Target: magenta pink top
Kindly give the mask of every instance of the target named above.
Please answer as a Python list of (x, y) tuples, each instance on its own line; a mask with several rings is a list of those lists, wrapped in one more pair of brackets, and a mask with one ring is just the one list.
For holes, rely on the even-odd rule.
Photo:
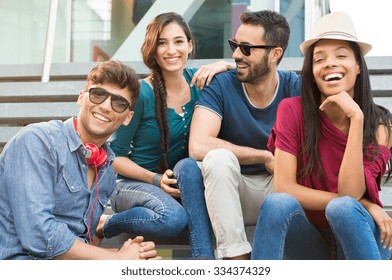
[[(319, 152), (323, 168), (324, 175), (318, 175), (317, 164), (312, 173), (307, 175), (303, 178), (297, 177), (298, 184), (311, 188), (321, 190), (337, 193), (338, 189), (338, 176), (340, 167), (346, 147), (348, 137), (331, 123), (325, 114), (322, 112), (321, 127), (321, 134), (319, 138)], [(276, 123), (272, 130), (268, 143), (268, 147), (273, 154), (276, 147), (297, 157), (297, 167), (299, 171), (306, 165), (307, 159), (300, 155), (304, 144), (305, 135), (302, 108), (301, 97), (283, 99), (278, 108)], [(381, 180), (386, 170), (386, 166), (390, 156), (390, 150), (383, 145), (379, 145), (379, 150), (380, 154), (373, 160), (365, 155), (363, 158), (365, 179), (367, 190), (366, 194), (369, 199), (382, 206), (379, 195)], [(328, 226), (325, 217), (324, 211), (306, 211), (309, 218), (317, 227), (324, 227)], [(373, 146), (372, 143), (368, 149), (368, 153), (371, 153)]]

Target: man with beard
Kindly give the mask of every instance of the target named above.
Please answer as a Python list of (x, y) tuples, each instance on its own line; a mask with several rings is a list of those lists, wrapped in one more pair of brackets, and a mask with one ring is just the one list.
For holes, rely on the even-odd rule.
[(200, 162), (204, 181), (206, 205), (216, 240), (216, 258), (221, 259), (250, 259), (251, 246), (246, 237), (245, 225), (256, 225), (259, 209), (265, 197), (273, 191), (273, 178), (274, 158), (267, 148), (267, 142), (271, 129), (275, 122), (278, 104), (285, 98), (300, 95), (300, 77), (293, 72), (276, 70), (289, 42), (290, 28), (284, 16), (272, 11), (267, 11), (247, 12), (240, 15), (241, 23), (234, 38), (229, 40), (237, 68), (215, 76), (210, 85), (205, 88), (196, 106), (191, 126), (189, 146), (190, 156)]

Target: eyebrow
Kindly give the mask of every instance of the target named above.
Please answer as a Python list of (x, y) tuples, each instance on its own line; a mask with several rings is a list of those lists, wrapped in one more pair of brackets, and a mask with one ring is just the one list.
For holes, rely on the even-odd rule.
[[(339, 46), (335, 48), (334, 47), (333, 51), (338, 51), (342, 49), (349, 51), (350, 51), (350, 47), (349, 49), (347, 46)], [(315, 51), (313, 55), (317, 55), (318, 54), (326, 52), (324, 50), (320, 50), (316, 52)]]
[[(175, 37), (173, 38), (175, 39), (186, 39), (186, 36), (180, 35)], [(159, 40), (165, 40), (167, 41), (170, 40), (164, 37), (160, 37)]]
[(242, 41), (240, 42), (234, 38), (231, 40), (233, 40), (238, 44), (242, 44), (253, 45), (248, 41)]

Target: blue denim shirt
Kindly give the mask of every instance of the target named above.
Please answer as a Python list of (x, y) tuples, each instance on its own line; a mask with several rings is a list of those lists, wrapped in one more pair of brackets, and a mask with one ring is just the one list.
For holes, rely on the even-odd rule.
[(115, 174), (111, 164), (114, 159), (114, 154), (109, 147), (105, 145), (109, 160), (98, 172), (98, 192), (99, 198), (94, 207), (92, 215), (90, 213), (96, 197), (97, 188), (95, 181), (90, 191), (88, 187), (87, 176), (88, 168), (85, 157), (86, 150), (74, 129), (72, 119), (65, 121), (52, 121), (28, 126), (19, 133), (5, 146), (0, 158), (0, 259), (51, 259), (68, 251), (77, 237), (84, 242), (89, 242), (87, 231), (88, 224), (91, 223), (91, 234), (94, 235), (100, 217), (115, 187)]

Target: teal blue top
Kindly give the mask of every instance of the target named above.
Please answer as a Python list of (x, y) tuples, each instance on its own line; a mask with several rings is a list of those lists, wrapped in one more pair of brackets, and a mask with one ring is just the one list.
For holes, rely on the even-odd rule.
[[(116, 156), (125, 156), (142, 167), (151, 171), (155, 172), (163, 155), (160, 142), (160, 132), (155, 115), (155, 101), (153, 89), (146, 81), (142, 80), (141, 85), (140, 96), (135, 106), (133, 118), (128, 126), (121, 126), (112, 136), (109, 140), (109, 143)], [(168, 162), (169, 167), (171, 170), (178, 161), (188, 156), (188, 146), (190, 126), (195, 104), (202, 92), (194, 85), (191, 89), (191, 100), (182, 107), (184, 112), (183, 116), (177, 114), (173, 108), (168, 108), (169, 139)], [(189, 85), (193, 76), (197, 69), (185, 69), (183, 74)], [(118, 177), (123, 178), (119, 175)]]

